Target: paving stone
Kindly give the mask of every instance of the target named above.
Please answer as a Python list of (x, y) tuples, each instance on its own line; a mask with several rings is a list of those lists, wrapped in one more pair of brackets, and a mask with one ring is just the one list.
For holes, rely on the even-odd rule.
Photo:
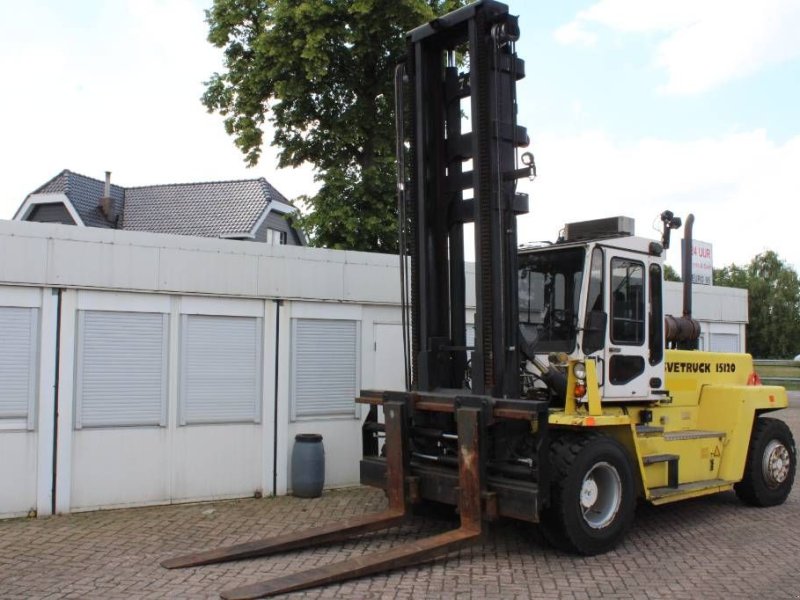
[[(599, 557), (572, 557), (547, 547), (534, 528), (505, 520), (492, 526), (482, 546), (470, 548), (428, 564), (289, 595), (286, 598), (418, 599), (527, 598), (584, 600), (590, 598), (659, 600), (800, 598), (800, 480), (785, 505), (767, 509), (745, 507), (731, 492), (661, 507), (640, 505), (631, 534), (618, 549)], [(289, 497), (255, 499), (82, 513), (41, 519), (0, 521), (0, 599), (95, 599), (216, 598), (222, 590), (381, 550), (446, 530), (448, 524), (418, 517), (406, 525), (346, 542), (258, 559), (172, 571), (159, 567), (162, 558), (219, 545), (239, 543), (379, 510), (385, 506), (384, 493), (367, 488), (327, 491), (321, 498), (308, 500)], [(774, 414), (788, 422), (800, 441), (800, 404), (794, 402), (791, 408)]]

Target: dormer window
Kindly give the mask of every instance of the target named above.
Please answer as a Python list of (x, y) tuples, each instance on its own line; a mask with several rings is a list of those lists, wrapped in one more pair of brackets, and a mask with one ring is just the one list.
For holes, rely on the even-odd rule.
[(287, 242), (287, 232), (278, 230), (271, 228), (267, 228), (266, 233), (266, 243), (272, 245), (285, 245)]

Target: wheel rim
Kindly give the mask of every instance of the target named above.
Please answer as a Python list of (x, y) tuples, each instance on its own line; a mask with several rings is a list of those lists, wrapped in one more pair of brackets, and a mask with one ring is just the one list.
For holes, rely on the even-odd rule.
[(619, 510), (622, 497), (622, 486), (621, 479), (617, 470), (614, 466), (606, 462), (601, 462), (596, 464), (587, 472), (582, 481), (579, 500), (583, 518), (586, 524), (593, 529), (599, 529), (605, 527), (613, 521)]
[(767, 445), (763, 454), (762, 469), (764, 479), (768, 487), (773, 489), (776, 488), (786, 481), (790, 470), (791, 458), (788, 449), (779, 440), (772, 440)]

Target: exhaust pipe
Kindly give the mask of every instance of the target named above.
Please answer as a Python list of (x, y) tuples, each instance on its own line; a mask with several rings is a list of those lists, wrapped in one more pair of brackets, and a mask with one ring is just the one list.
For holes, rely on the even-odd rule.
[(679, 318), (669, 315), (665, 315), (665, 339), (669, 347), (685, 350), (697, 350), (701, 329), (699, 322), (692, 318), (692, 237), (694, 218), (694, 214), (689, 214), (685, 222), (682, 262), (683, 296), (683, 315)]
[(685, 221), (684, 230), (684, 243), (682, 260), (683, 260), (682, 268), (683, 286), (683, 317), (691, 320), (692, 310), (692, 253), (693, 239), (692, 235), (694, 219), (694, 215), (690, 213)]

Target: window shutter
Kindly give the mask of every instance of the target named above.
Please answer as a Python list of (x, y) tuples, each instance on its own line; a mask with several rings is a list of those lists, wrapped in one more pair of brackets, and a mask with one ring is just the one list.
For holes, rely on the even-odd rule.
[(167, 349), (168, 315), (160, 313), (144, 313), (101, 311), (79, 311), (79, 325), (76, 388), (76, 428), (86, 427), (166, 425)]
[(38, 344), (38, 309), (32, 308), (0, 307), (0, 382), (2, 382), (2, 393), (0, 393), (0, 418), (17, 419), (27, 419), (27, 427), (33, 430), (34, 420), (34, 407), (36, 384), (36, 364)]
[(738, 334), (722, 333), (711, 333), (711, 339), (710, 350), (713, 352), (732, 352), (734, 353), (739, 352), (739, 338)]
[(258, 422), (260, 417), (261, 379), (262, 366), (261, 351), (261, 319), (252, 317), (209, 316), (205, 315), (183, 315), (182, 320), (181, 380), (182, 424), (201, 423)]
[(340, 415), (356, 416), (356, 406), (354, 400), (358, 391), (359, 369), (359, 330), (357, 321), (340, 320), (294, 319), (293, 324), (292, 365), (293, 417), (306, 417)]

